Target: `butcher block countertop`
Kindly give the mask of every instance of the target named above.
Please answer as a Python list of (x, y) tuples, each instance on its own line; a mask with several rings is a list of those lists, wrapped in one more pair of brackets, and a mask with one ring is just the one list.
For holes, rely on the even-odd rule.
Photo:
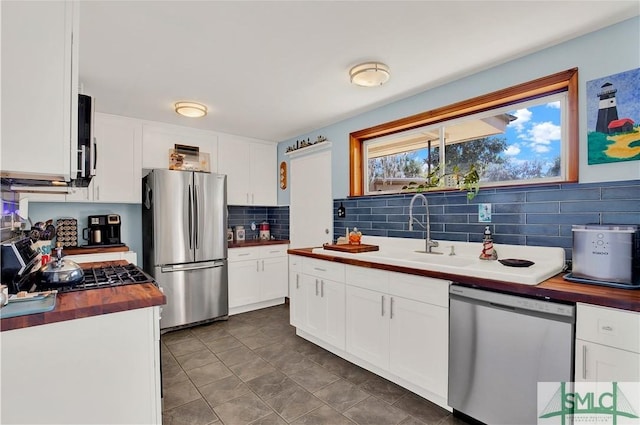
[(321, 255), (313, 253), (311, 248), (304, 248), (300, 249), (288, 249), (289, 254), (343, 263), (358, 266), (405, 273), (454, 281), (464, 285), (518, 295), (522, 295), (567, 302), (581, 302), (596, 305), (640, 312), (640, 289), (628, 290), (595, 285), (570, 282), (563, 279), (563, 273), (554, 276), (537, 285), (528, 285), (459, 275), (392, 265), (371, 262), (357, 259), (332, 256), (330, 251)]
[(238, 242), (228, 242), (228, 248), (234, 248), (251, 247), (262, 246), (282, 244), (289, 244), (289, 240), (263, 240), (258, 239), (254, 240), (249, 240)]
[(94, 254), (106, 253), (117, 252), (126, 252), (130, 250), (129, 246), (123, 245), (124, 246), (112, 247), (102, 247), (98, 246), (86, 247), (69, 247), (63, 248), (63, 255), (71, 255)]
[[(154, 284), (146, 283), (144, 284), (132, 284), (123, 286), (62, 293), (58, 293), (55, 309), (47, 312), (2, 319), (0, 321), (0, 330), (5, 331), (88, 317), (142, 308), (164, 305), (167, 301), (164, 295)], [(96, 267), (105, 263), (83, 263), (82, 268)], [(128, 261), (120, 260), (107, 263), (111, 264), (126, 265)]]

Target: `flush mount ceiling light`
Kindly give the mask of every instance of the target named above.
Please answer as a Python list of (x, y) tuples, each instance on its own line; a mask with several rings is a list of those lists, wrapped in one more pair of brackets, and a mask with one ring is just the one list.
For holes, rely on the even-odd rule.
[(174, 104), (175, 112), (181, 115), (186, 117), (197, 118), (205, 116), (207, 113), (207, 106), (194, 102), (178, 102)]
[(381, 85), (387, 82), (390, 77), (389, 67), (382, 63), (376, 62), (372, 62), (368, 63), (364, 63), (354, 66), (349, 72), (351, 82), (359, 86), (368, 87), (373, 87)]

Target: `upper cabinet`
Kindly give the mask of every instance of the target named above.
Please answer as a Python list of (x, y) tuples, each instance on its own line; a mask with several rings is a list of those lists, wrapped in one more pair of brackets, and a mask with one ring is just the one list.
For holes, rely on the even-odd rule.
[(141, 203), (142, 153), (142, 125), (140, 121), (117, 116), (95, 113), (96, 176), (92, 179), (93, 189), (93, 202), (134, 203)]
[(242, 205), (273, 206), (277, 205), (277, 144), (226, 134), (219, 136), (219, 155), (218, 172), (227, 175), (227, 201), (229, 205)]
[(198, 147), (201, 153), (209, 153), (209, 165), (211, 173), (217, 171), (218, 142), (216, 133), (213, 132), (152, 122), (145, 122), (143, 125), (143, 147), (142, 168), (147, 169), (169, 169), (169, 152), (176, 144), (194, 146)]
[(1, 37), (2, 63), (1, 67), (2, 97), (1, 120), (2, 152), (1, 167), (3, 172), (24, 173), (68, 180), (77, 169), (76, 152), (71, 147), (76, 145), (77, 133), (78, 65), (78, 35), (77, 3), (69, 1), (41, 2), (13, 1), (2, 1), (1, 6)]

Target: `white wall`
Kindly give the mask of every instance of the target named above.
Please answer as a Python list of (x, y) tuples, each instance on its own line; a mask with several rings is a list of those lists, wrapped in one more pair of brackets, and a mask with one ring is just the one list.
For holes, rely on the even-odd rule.
[[(287, 147), (299, 140), (309, 138), (313, 140), (320, 134), (332, 141), (332, 169), (327, 171), (332, 173), (332, 188), (333, 198), (343, 198), (349, 195), (349, 134), (355, 131), (447, 105), (575, 67), (579, 68), (579, 123), (580, 143), (579, 178), (581, 183), (640, 179), (640, 161), (633, 161), (588, 166), (587, 158), (586, 82), (595, 79), (640, 67), (640, 16), (526, 56), (496, 67), (421, 93), (303, 135), (278, 143), (278, 163), (287, 159), (284, 155)], [(278, 189), (278, 204), (289, 205), (289, 191)]]

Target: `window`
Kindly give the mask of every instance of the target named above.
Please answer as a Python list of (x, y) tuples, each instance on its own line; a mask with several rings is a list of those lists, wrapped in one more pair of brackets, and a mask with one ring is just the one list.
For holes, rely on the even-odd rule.
[(351, 134), (351, 195), (394, 193), (424, 183), (429, 175), (445, 176), (437, 180), (441, 189), (456, 187), (456, 181), (450, 177), (457, 171), (465, 172), (472, 164), (479, 173), (481, 186), (499, 186), (556, 182), (577, 181), (577, 70), (573, 69), (491, 94)]

